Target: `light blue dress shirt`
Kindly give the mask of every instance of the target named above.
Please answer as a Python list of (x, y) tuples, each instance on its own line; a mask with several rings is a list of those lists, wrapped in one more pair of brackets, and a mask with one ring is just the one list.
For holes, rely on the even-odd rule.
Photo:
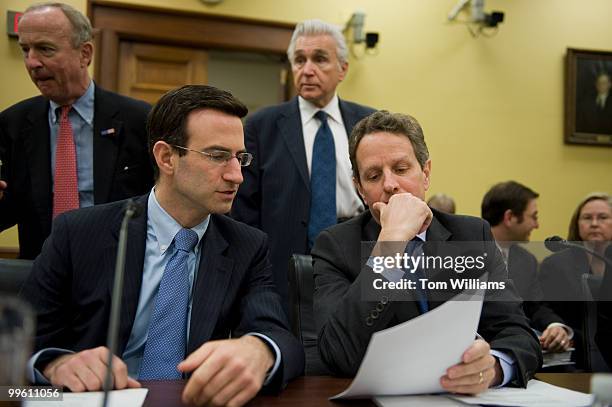
[[(149, 195), (147, 206), (147, 232), (142, 281), (139, 300), (133, 325), (122, 359), (126, 363), (129, 377), (138, 377), (147, 338), (149, 323), (155, 304), (156, 297), (166, 264), (176, 250), (173, 241), (174, 237), (182, 227), (159, 204), (155, 196), (154, 187)], [(198, 243), (193, 252), (189, 254), (188, 263), (189, 281), (190, 285), (188, 317), (187, 338), (189, 337), (194, 282), (197, 277), (197, 272), (201, 257), (201, 240), (207, 229), (210, 219), (210, 215), (201, 223), (191, 228), (198, 236)], [(73, 352), (68, 350), (55, 348), (48, 348), (40, 351), (31, 357), (28, 366), (28, 376), (32, 382), (40, 384), (49, 384), (40, 371), (34, 368), (37, 359), (44, 353), (45, 357)], [(259, 333), (251, 332), (246, 334), (256, 336), (267, 343), (275, 355), (275, 363), (268, 373), (264, 382), (265, 385), (270, 381), (279, 368), (281, 360), (281, 352), (277, 344), (268, 337)], [(197, 295), (208, 295), (204, 292)]]
[[(84, 207), (93, 206), (94, 202), (93, 155), (93, 128), (94, 106), (94, 82), (90, 80), (90, 84), (85, 93), (73, 104), (69, 114), (69, 119), (72, 126), (76, 151), (78, 187), (80, 207)], [(50, 132), (52, 190), (54, 185), (54, 181), (57, 141), (59, 133), (59, 109), (61, 106), (50, 100), (50, 108), (48, 112), (48, 120)]]

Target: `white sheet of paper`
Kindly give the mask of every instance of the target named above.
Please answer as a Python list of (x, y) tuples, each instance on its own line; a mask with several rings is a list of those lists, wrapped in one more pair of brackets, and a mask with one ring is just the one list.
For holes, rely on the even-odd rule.
[(367, 348), (366, 353), (355, 378), (346, 390), (330, 399), (349, 398), (367, 398), (373, 396), (422, 394), (444, 392), (439, 381), (449, 367), (460, 362), (462, 354), (474, 341), (482, 306), (483, 290), (468, 295), (460, 295), (470, 300), (453, 299), (426, 313), (396, 326), (374, 333)]
[[(103, 398), (103, 392), (89, 392), (75, 393), (63, 392), (63, 401), (46, 401), (43, 403), (37, 401), (33, 401), (24, 403), (24, 407), (40, 407), (44, 405), (44, 407), (72, 407), (95, 406), (100, 406)], [(115, 390), (110, 392), (109, 398), (108, 407), (142, 407), (147, 394), (148, 389), (144, 388), (136, 388), (134, 389)]]
[(508, 388), (490, 389), (483, 393), (477, 396), (449, 396), (454, 399), (469, 404), (480, 404), (504, 406), (555, 407), (573, 406), (572, 407), (590, 406), (593, 400), (592, 395), (566, 389), (536, 380), (530, 380), (526, 389), (518, 388)]
[(375, 397), (373, 400), (377, 406), (382, 407), (454, 407), (465, 406), (465, 404), (455, 400), (453, 400), (441, 395), (417, 395), (413, 396), (383, 396)]

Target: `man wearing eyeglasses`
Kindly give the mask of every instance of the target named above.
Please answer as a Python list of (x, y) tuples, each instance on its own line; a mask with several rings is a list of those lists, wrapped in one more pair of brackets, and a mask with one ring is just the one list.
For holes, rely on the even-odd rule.
[[(145, 214), (130, 222), (123, 304), (117, 356), (113, 365), (114, 388), (140, 387), (140, 380), (187, 380), (182, 396), (183, 402), (198, 405), (243, 405), (261, 389), (280, 390), (286, 382), (303, 371), (304, 357), (302, 348), (290, 332), (273, 282), (265, 234), (223, 215), (230, 209), (242, 177), (241, 168), (250, 164), (253, 156), (245, 150), (241, 118), (247, 114), (247, 108), (229, 93), (206, 85), (187, 85), (169, 92), (160, 99), (148, 118), (149, 148), (155, 167), (156, 184), (150, 193), (137, 199)], [(126, 201), (71, 212), (59, 215), (21, 295), (33, 303), (38, 315), (35, 352), (30, 361), (31, 381), (68, 387), (72, 391), (100, 390), (106, 367), (107, 349), (105, 345), (117, 237)]]
[(570, 341), (573, 337), (573, 329), (564, 323), (563, 319), (558, 315), (543, 301), (544, 297), (538, 278), (538, 262), (534, 255), (516, 243), (529, 242), (531, 232), (539, 227), (537, 200), (539, 194), (526, 186), (514, 181), (507, 181), (496, 184), (485, 194), (481, 206), (482, 217), (490, 223), (492, 233), (505, 261), (509, 278), (513, 280), (518, 292), (523, 299), (523, 307), (526, 315), (529, 319), (531, 327), (537, 331), (542, 349), (552, 352), (563, 352), (570, 348)]

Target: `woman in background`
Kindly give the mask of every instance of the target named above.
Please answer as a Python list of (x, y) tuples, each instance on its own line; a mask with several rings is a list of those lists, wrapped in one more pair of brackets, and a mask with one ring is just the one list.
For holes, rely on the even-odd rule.
[[(582, 289), (582, 275), (586, 273), (598, 276), (603, 276), (605, 271), (605, 264), (602, 260), (579, 248), (568, 248), (547, 258), (542, 262), (539, 275), (545, 298), (551, 308), (559, 315), (575, 330), (574, 343), (575, 348), (574, 359), (577, 368), (586, 368), (586, 351), (583, 335), (586, 312), (585, 298)], [(612, 208), (612, 197), (606, 193), (591, 193), (578, 206), (572, 216), (569, 227), (568, 240), (581, 245), (605, 257), (612, 259)]]

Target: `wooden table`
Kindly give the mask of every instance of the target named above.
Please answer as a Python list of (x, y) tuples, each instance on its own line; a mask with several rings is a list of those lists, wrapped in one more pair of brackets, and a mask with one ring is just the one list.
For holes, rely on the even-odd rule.
[[(325, 376), (307, 376), (298, 378), (291, 382), (281, 394), (276, 396), (259, 395), (247, 405), (253, 407), (295, 407), (328, 406), (376, 406), (371, 400), (354, 400), (342, 402), (331, 402), (327, 398), (344, 390), (350, 383), (351, 379), (336, 378)], [(180, 397), (184, 385), (183, 381), (163, 381), (161, 382), (143, 382), (144, 387), (150, 389), (144, 404), (145, 407), (168, 407), (181, 406)], [(569, 389), (585, 392), (589, 391), (590, 378), (591, 374), (587, 373), (542, 373), (536, 375), (536, 379)]]

